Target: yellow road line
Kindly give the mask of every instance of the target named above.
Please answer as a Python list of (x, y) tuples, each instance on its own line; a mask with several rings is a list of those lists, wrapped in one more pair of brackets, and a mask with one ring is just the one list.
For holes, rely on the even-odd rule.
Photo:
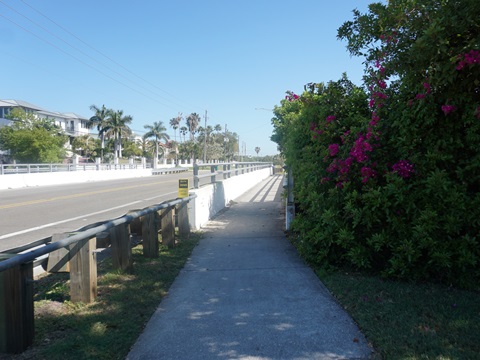
[(34, 200), (18, 203), (7, 204), (5, 205), (0, 205), (0, 209), (6, 209), (25, 206), (50, 202), (61, 200), (64, 200), (89, 196), (104, 193), (120, 191), (136, 188), (143, 187), (151, 186), (160, 184), (164, 184), (167, 182), (157, 182), (155, 183), (129, 186), (95, 191), (68, 195), (55, 197), (51, 198)]

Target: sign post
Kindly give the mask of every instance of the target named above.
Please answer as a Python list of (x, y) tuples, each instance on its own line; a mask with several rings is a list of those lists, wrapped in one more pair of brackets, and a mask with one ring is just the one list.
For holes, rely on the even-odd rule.
[(178, 197), (180, 198), (184, 198), (189, 196), (189, 179), (179, 179), (178, 193)]

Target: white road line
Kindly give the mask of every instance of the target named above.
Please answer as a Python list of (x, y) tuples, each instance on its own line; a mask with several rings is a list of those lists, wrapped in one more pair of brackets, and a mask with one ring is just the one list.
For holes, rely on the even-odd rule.
[(0, 236), (0, 240), (23, 234), (41, 229), (57, 225), (68, 222), (95, 215), (118, 209), (127, 206), (139, 203), (143, 201), (144, 200), (140, 200), (138, 201), (137, 201), (115, 207), (92, 213), (83, 215), (76, 217), (59, 221), (28, 229), (27, 229), (13, 233), (7, 234)]
[(46, 228), (64, 223), (99, 214), (114, 210), (135, 204), (146, 201), (148, 201), (164, 196), (177, 193), (177, 191), (173, 192), (166, 193), (149, 198), (125, 204), (96, 212), (91, 213), (68, 219), (63, 220), (56, 222), (47, 224), (40, 226), (27, 229), (12, 233), (7, 234), (0, 236), (0, 240), (6, 239), (15, 236)]

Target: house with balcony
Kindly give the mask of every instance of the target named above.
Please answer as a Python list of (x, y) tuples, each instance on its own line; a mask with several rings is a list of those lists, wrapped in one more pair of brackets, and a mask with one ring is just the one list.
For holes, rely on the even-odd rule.
[[(28, 113), (32, 113), (39, 118), (47, 118), (51, 120), (63, 130), (69, 139), (65, 146), (68, 150), (71, 150), (71, 145), (74, 138), (80, 136), (89, 134), (89, 130), (87, 126), (89, 119), (74, 113), (64, 113), (47, 110), (36, 105), (20, 100), (0, 100), (0, 127), (7, 126), (12, 122), (7, 118), (13, 108), (20, 108)], [(2, 155), (0, 150), (0, 156)]]

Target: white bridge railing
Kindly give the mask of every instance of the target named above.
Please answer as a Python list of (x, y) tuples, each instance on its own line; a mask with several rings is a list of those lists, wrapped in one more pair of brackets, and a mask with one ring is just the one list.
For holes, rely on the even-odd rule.
[[(202, 164), (194, 164), (193, 169), (193, 174), (194, 188), (197, 189), (199, 188), (200, 179), (205, 178), (210, 178), (210, 183), (214, 183), (218, 180), (217, 176), (224, 179), (262, 169), (269, 167), (269, 168), (273, 167), (273, 164), (268, 162), (236, 162), (234, 163), (224, 163)], [(199, 173), (199, 169), (210, 169), (210, 173), (201, 175)]]
[(0, 164), (0, 175), (17, 174), (42, 173), (60, 172), (81, 171), (117, 170), (150, 168), (150, 165), (134, 164), (101, 164), (87, 163), (83, 164), (78, 164)]

